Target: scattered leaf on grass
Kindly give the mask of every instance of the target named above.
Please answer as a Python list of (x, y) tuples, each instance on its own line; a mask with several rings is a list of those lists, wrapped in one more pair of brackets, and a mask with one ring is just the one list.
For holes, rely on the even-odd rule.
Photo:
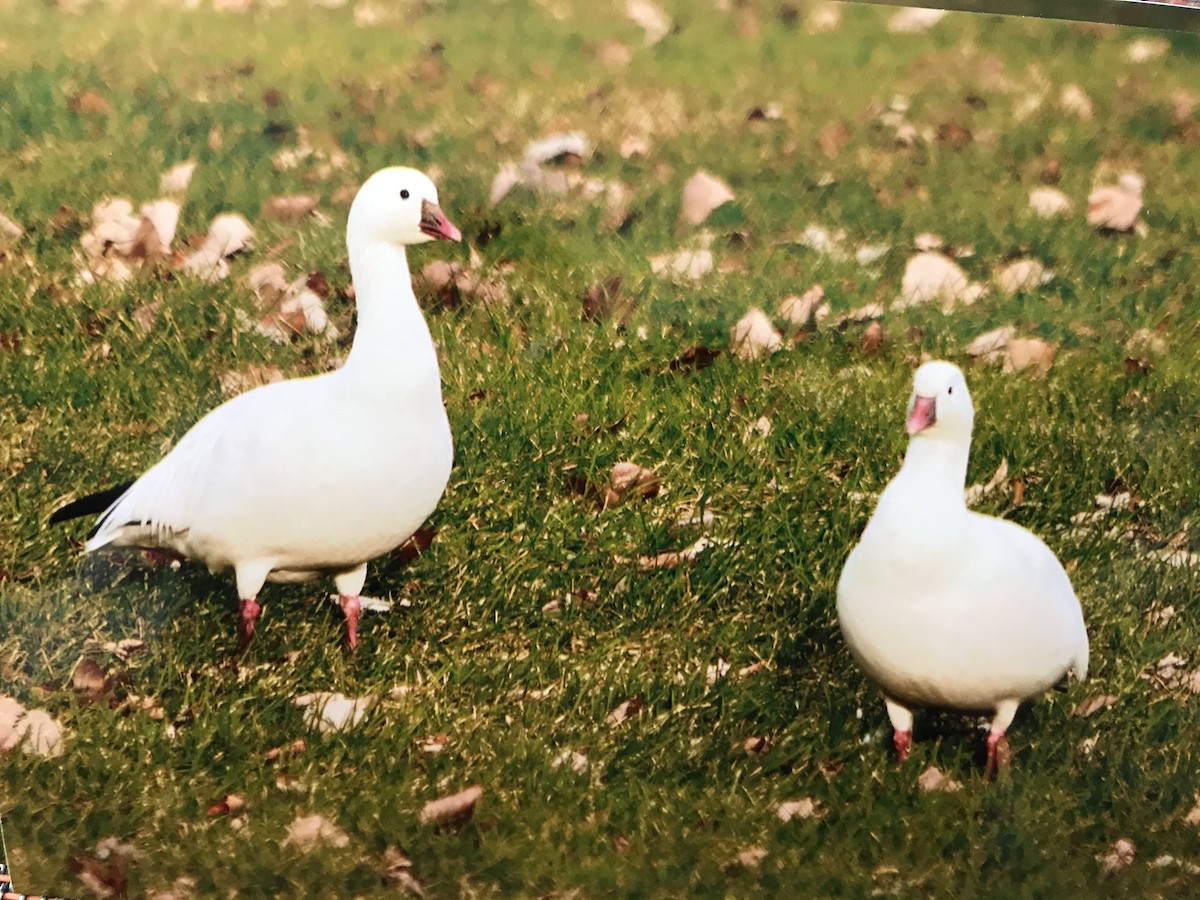
[(744, 740), (741, 746), (743, 751), (749, 755), (763, 755), (770, 752), (773, 746), (769, 738), (764, 736), (754, 736)]
[(1117, 695), (1105, 694), (1090, 696), (1077, 704), (1073, 710), (1073, 715), (1079, 717), (1089, 717), (1110, 707), (1116, 703), (1118, 699)]
[(415, 896), (422, 898), (426, 896), (425, 890), (413, 874), (413, 863), (406, 855), (397, 848), (389, 846), (384, 852), (385, 874), (386, 878)]
[(1030, 292), (1052, 280), (1054, 276), (1039, 260), (1028, 258), (1013, 261), (1000, 270), (996, 276), (997, 286), (1004, 295), (1011, 297), (1023, 292)]
[(188, 187), (197, 166), (196, 161), (185, 161), (174, 166), (161, 174), (160, 179), (160, 189), (162, 193), (175, 195), (185, 193)]
[(602, 489), (602, 503), (604, 508), (609, 508), (631, 498), (654, 498), (661, 488), (661, 480), (655, 471), (632, 462), (625, 461), (614, 464), (607, 483)]
[(882, 326), (878, 320), (872, 320), (865, 327), (860, 342), (861, 349), (867, 355), (873, 355), (878, 353), (884, 341), (884, 334)]
[(1113, 874), (1128, 867), (1134, 862), (1136, 855), (1136, 848), (1133, 842), (1126, 838), (1119, 838), (1105, 852), (1097, 857), (1102, 872), (1106, 874)]
[(1029, 197), (1029, 206), (1039, 217), (1050, 218), (1064, 215), (1072, 209), (1073, 205), (1069, 198), (1061, 190), (1051, 187), (1041, 187), (1031, 190)]
[(238, 371), (230, 371), (223, 374), (219, 378), (223, 396), (230, 398), (262, 385), (279, 382), (285, 380), (282, 371), (279, 367), (255, 363), (251, 363), (245, 369)]
[(1003, 371), (1009, 373), (1020, 372), (1030, 368), (1035, 369), (1039, 376), (1044, 376), (1052, 365), (1057, 351), (1057, 345), (1049, 343), (1039, 338), (1010, 338), (1006, 344)]
[(106, 98), (94, 90), (86, 89), (68, 98), (68, 109), (72, 112), (78, 114), (90, 114), (107, 115), (111, 110), (111, 106)]
[(761, 846), (754, 845), (740, 850), (735, 858), (735, 863), (744, 868), (758, 868), (769, 854), (767, 850)]
[(283, 847), (293, 847), (305, 853), (327, 846), (342, 849), (349, 845), (349, 837), (333, 822), (318, 814), (297, 817), (287, 828), (287, 832), (281, 843)]
[(723, 351), (698, 345), (690, 347), (677, 357), (668, 362), (668, 371), (677, 372), (683, 370), (699, 370), (707, 368)]
[(644, 41), (646, 46), (651, 46), (661, 41), (672, 30), (672, 21), (660, 6), (650, 0), (627, 0), (625, 9), (627, 17), (643, 29), (645, 36)]
[(1004, 483), (1008, 476), (1009, 466), (1007, 459), (1003, 457), (997, 469), (987, 483), (982, 485), (972, 485), (966, 488), (964, 492), (965, 503), (969, 506), (988, 494)]
[(84, 657), (77, 664), (72, 674), (72, 690), (86, 703), (94, 703), (106, 697), (111, 691), (114, 685), (113, 679), (109, 675), (95, 660), (89, 657)]
[(306, 741), (303, 739), (297, 739), (289, 744), (276, 747), (268, 751), (264, 756), (264, 761), (269, 762), (273, 762), (285, 755), (292, 755), (303, 752), (306, 748)]
[(706, 684), (711, 686), (726, 675), (730, 669), (730, 665), (724, 658), (718, 658), (715, 663), (709, 665), (706, 670)]
[(656, 554), (638, 557), (637, 562), (641, 569), (650, 569), (674, 568), (682, 564), (695, 562), (700, 553), (712, 546), (713, 542), (707, 536), (701, 536), (697, 541), (682, 550), (661, 552)]
[(209, 805), (206, 811), (206, 815), (210, 818), (222, 817), (233, 813), (237, 813), (246, 806), (244, 798), (235, 793), (229, 793)]
[(1002, 360), (1004, 356), (1004, 350), (1009, 340), (1015, 336), (1016, 332), (1015, 326), (1003, 326), (980, 335), (973, 339), (967, 346), (965, 351), (969, 356), (982, 359), (989, 362)]
[(949, 777), (935, 766), (931, 765), (918, 776), (918, 785), (922, 792), (956, 792), (962, 788), (961, 783)]
[(698, 170), (687, 182), (683, 188), (679, 218), (679, 223), (687, 225), (698, 225), (704, 222), (712, 212), (722, 205), (735, 199), (733, 192), (725, 182), (702, 170)]
[(785, 802), (779, 805), (776, 810), (776, 817), (783, 822), (788, 822), (794, 819), (820, 819), (825, 817), (826, 813), (813, 798), (807, 797), (798, 800)]
[(971, 283), (965, 273), (954, 261), (939, 253), (921, 252), (911, 258), (907, 263), (902, 281), (901, 294), (893, 306), (900, 309), (934, 300), (939, 301), (947, 312), (957, 303), (972, 303), (980, 297), (984, 291), (982, 286)]
[(147, 896), (147, 900), (194, 900), (198, 895), (196, 880), (188, 876), (181, 876), (176, 878), (169, 888), (152, 892)]
[(696, 283), (714, 269), (714, 258), (711, 251), (704, 248), (692, 250), (683, 250), (650, 256), (648, 260), (655, 275), (684, 283)]
[(607, 321), (612, 317), (620, 327), (626, 325), (633, 308), (633, 302), (621, 294), (622, 275), (615, 274), (602, 281), (594, 283), (588, 287), (582, 298), (582, 313), (584, 320), (599, 323)]
[(1195, 803), (1191, 809), (1183, 816), (1183, 822), (1189, 825), (1200, 826), (1200, 793), (1195, 794)]
[(810, 288), (802, 295), (785, 297), (780, 303), (778, 309), (779, 317), (793, 325), (802, 327), (819, 325), (829, 312), (828, 306), (824, 304), (825, 293), (823, 287), (818, 284)]
[(292, 222), (299, 221), (315, 211), (319, 201), (317, 195), (307, 194), (285, 195), (271, 197), (262, 204), (260, 214), (265, 218)]
[(1170, 47), (1169, 43), (1165, 38), (1159, 37), (1139, 38), (1133, 41), (1127, 46), (1125, 56), (1128, 61), (1134, 63), (1143, 63), (1157, 59), (1166, 54)]
[(1126, 173), (1120, 176), (1116, 185), (1104, 186), (1095, 189), (1088, 197), (1087, 223), (1097, 228), (1125, 232), (1133, 230), (1143, 204), (1142, 195), (1144, 181), (1141, 176), (1135, 173)]
[(484, 794), (484, 788), (479, 785), (475, 785), (455, 794), (433, 800), (425, 804), (419, 814), (419, 822), (424, 825), (436, 825), (444, 827), (460, 827), (470, 819), (477, 804)]
[(551, 763), (551, 768), (558, 769), (564, 767), (568, 767), (576, 773), (581, 774), (585, 773), (589, 767), (589, 759), (585, 754), (569, 749), (561, 752)]
[(613, 726), (620, 724), (627, 719), (640, 714), (644, 707), (644, 701), (639, 697), (633, 697), (623, 702), (613, 709), (608, 713), (605, 720), (608, 725)]
[(361, 722), (368, 712), (377, 703), (377, 697), (370, 695), (354, 698), (349, 697), (339, 692), (315, 692), (296, 697), (292, 703), (304, 711), (304, 722), (306, 726), (325, 734), (355, 727)]
[(423, 737), (417, 741), (417, 747), (423, 752), (431, 755), (443, 752), (450, 741), (450, 736), (444, 733), (440, 733)]
[(762, 310), (756, 307), (749, 310), (731, 329), (731, 345), (734, 352), (739, 358), (746, 360), (755, 360), (773, 354), (782, 348), (782, 337)]
[(1059, 103), (1063, 110), (1076, 116), (1085, 121), (1093, 119), (1094, 111), (1092, 101), (1085, 91), (1079, 85), (1071, 83), (1064, 86), (1060, 92)]

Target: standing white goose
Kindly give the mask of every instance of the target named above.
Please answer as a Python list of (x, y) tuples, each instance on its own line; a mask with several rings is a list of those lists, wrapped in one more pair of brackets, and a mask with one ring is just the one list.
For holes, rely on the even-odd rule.
[(358, 328), (345, 365), (334, 372), (267, 385), (237, 396), (203, 417), (161, 461), (132, 483), (85, 497), (54, 512), (51, 523), (103, 511), (86, 547), (89, 552), (109, 545), (164, 549), (204, 563), (214, 572), (233, 570), (240, 600), (240, 633), (243, 646), (251, 640), (260, 608), (258, 596), (265, 581), (292, 582), (332, 575), (344, 611), (350, 648), (356, 649), (360, 599), (369, 560), (405, 542), (435, 508), (448, 481), (453, 451), (435, 347), (412, 288), (405, 247), (435, 239), (461, 240), (461, 234), (439, 208), (436, 187), (422, 172), (406, 168), (387, 168), (372, 175), (360, 189), (350, 209), (346, 238), (357, 306)]
[(863, 671), (882, 689), (900, 761), (906, 760), (912, 739), (913, 708), (927, 707), (992, 714), (987, 744), (989, 774), (994, 774), (1006, 745), (1004, 735), (1022, 701), (1056, 684), (1069, 672), (1086, 679), (1089, 649), (1081, 608), (1068, 577), (1055, 555), (1038, 537), (1017, 524), (967, 510), (964, 495), (974, 411), (963, 373), (951, 363), (936, 361), (923, 364), (915, 374), (907, 421), (910, 445), (900, 472), (886, 487), (860, 541), (846, 561), (837, 589), (837, 615), (848, 647)]

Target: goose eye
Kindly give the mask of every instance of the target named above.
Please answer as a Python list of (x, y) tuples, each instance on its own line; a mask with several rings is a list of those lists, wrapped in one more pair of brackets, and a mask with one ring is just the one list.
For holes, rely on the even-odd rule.
[(411, 193), (406, 189), (402, 189), (400, 192), (401, 199), (408, 199)]
[(949, 388), (948, 386), (947, 392), (948, 394), (952, 394), (953, 392), (953, 388), (951, 385)]

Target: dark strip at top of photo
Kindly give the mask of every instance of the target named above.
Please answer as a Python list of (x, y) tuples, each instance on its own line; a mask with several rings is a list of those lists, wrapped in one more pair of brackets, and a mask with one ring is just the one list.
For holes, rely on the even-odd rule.
[(1153, 28), (1200, 32), (1200, 0), (1056, 0), (1050, 4), (1042, 0), (938, 0), (934, 2), (921, 2), (917, 0), (867, 0), (875, 3), (898, 6), (911, 6), (981, 13), (1063, 19)]

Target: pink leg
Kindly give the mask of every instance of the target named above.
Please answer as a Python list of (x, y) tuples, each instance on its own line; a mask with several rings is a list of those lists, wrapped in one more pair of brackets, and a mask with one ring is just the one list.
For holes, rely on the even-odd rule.
[(253, 598), (241, 599), (239, 630), (242, 649), (246, 648), (254, 634), (257, 618), (261, 610), (260, 604)]
[(358, 595), (351, 596), (340, 595), (339, 599), (346, 619), (347, 636), (349, 648), (352, 652), (356, 651), (357, 641), (358, 624), (361, 608), (360, 600)]
[(988, 732), (987, 743), (987, 759), (986, 774), (989, 779), (994, 779), (999, 769), (1009, 767), (1011, 753), (1004, 732), (992, 730)]
[(898, 729), (894, 731), (893, 741), (898, 757), (899, 764), (904, 764), (908, 757), (912, 742), (912, 730), (900, 730)]

